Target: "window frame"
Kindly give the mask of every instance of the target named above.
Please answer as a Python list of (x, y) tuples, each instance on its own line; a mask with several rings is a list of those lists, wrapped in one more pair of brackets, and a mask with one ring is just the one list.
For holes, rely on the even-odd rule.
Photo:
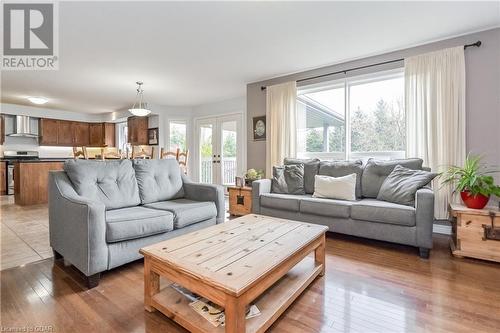
[(187, 150), (189, 146), (189, 141), (188, 143), (189, 138), (188, 131), (188, 120), (184, 119), (169, 119), (168, 122), (168, 130), (167, 145), (166, 145), (169, 151), (171, 150), (171, 125), (172, 123), (185, 125), (185, 149)]
[[(361, 159), (365, 160), (372, 157), (379, 159), (391, 159), (406, 158), (406, 149), (403, 151), (374, 151), (367, 153), (352, 152), (351, 147), (351, 139), (352, 135), (351, 130), (350, 88), (357, 85), (388, 80), (396, 78), (404, 77), (404, 68), (401, 67), (393, 69), (364, 74), (349, 76), (343, 78), (306, 85), (298, 87), (297, 96), (297, 103), (303, 103), (304, 98), (300, 99), (301, 95), (343, 87), (344, 91), (345, 144), (344, 151), (340, 153), (324, 151), (322, 152), (297, 152), (297, 156), (301, 158), (337, 159), (346, 160), (357, 159)], [(302, 146), (298, 141), (296, 147)], [(405, 110), (405, 122), (407, 118)], [(403, 87), (403, 96), (404, 94), (404, 85)], [(297, 140), (300, 138), (297, 134)]]

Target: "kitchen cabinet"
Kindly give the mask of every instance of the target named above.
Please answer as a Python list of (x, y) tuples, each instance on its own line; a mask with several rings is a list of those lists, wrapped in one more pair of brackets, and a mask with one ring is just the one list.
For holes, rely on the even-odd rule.
[(0, 195), (6, 195), (7, 193), (7, 162), (2, 162), (4, 161), (0, 162)]
[(65, 146), (69, 147), (74, 146), (80, 146), (101, 147), (105, 146), (110, 147), (115, 147), (115, 123), (91, 123), (42, 118), (39, 122), (39, 131), (40, 137), (39, 141), (40, 145), (55, 146)]
[(73, 125), (73, 145), (78, 146), (89, 146), (89, 124), (84, 122), (74, 122)]
[(128, 142), (133, 145), (148, 145), (148, 117), (130, 117), (127, 119), (128, 135)]
[(39, 133), (40, 137), (39, 142), (40, 145), (58, 145), (58, 120), (52, 119), (41, 118), (39, 121)]
[(90, 146), (96, 146), (101, 147), (105, 146), (110, 147), (115, 147), (115, 123), (90, 123), (89, 128)]
[(58, 145), (65, 146), (73, 146), (73, 122), (69, 121), (60, 120), (58, 121), (57, 130), (57, 141)]
[(0, 115), (0, 145), (3, 145), (5, 140), (5, 120), (3, 115)]

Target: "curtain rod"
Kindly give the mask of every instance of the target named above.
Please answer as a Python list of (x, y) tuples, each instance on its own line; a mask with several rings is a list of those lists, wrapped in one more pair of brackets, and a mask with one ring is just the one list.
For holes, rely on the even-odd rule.
[[(393, 63), (397, 62), (404, 61), (404, 58), (399, 58), (401, 59), (397, 59), (378, 63), (367, 65), (352, 68), (335, 72), (323, 74), (306, 78), (304, 78), (296, 80), (296, 82), (301, 82), (320, 78), (343, 73), (345, 74), (350, 71), (358, 70), (367, 68), (377, 66)], [(464, 50), (470, 47), (480, 47), (482, 43), (481, 41), (477, 41), (477, 42), (469, 44), (464, 45)], [(266, 86), (261, 86), (262, 91), (266, 89)]]

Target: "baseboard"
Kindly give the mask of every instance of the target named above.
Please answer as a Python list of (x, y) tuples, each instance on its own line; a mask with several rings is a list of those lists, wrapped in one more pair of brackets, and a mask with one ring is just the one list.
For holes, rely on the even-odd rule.
[(438, 224), (433, 224), (433, 233), (443, 234), (447, 235), (451, 235), (452, 231), (451, 226), (444, 225)]

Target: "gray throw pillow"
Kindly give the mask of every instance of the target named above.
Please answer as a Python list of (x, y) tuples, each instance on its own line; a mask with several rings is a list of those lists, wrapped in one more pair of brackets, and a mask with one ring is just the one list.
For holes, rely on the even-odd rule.
[(414, 170), (397, 165), (384, 181), (376, 199), (414, 207), (415, 195), (417, 190), (425, 186), (437, 176), (437, 173), (420, 170)]
[(292, 194), (305, 194), (304, 185), (304, 164), (295, 164), (293, 165), (277, 166), (273, 167), (273, 175), (271, 187), (271, 193)]
[(315, 176), (317, 175), (319, 170), (320, 160), (316, 158), (312, 159), (304, 159), (288, 158), (284, 158), (284, 165), (289, 165), (304, 164), (304, 185), (305, 193), (310, 194), (314, 193)]
[(361, 179), (362, 196), (368, 198), (376, 198), (380, 190), (380, 188), (386, 178), (394, 169), (398, 165), (415, 170), (422, 170), (422, 166), (423, 160), (418, 158), (401, 159), (393, 160), (378, 160), (370, 158), (366, 163)]

